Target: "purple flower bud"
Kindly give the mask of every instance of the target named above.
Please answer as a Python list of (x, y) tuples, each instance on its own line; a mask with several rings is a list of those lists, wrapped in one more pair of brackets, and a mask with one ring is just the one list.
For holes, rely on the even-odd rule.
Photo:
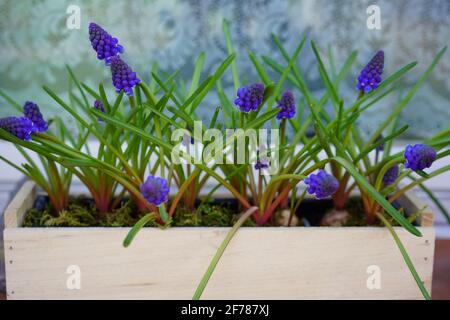
[(94, 23), (89, 23), (89, 37), (91, 42), (92, 48), (96, 51), (98, 60), (104, 60), (108, 66), (110, 62), (110, 58), (119, 54), (123, 52), (123, 47), (119, 44), (117, 39), (112, 37), (111, 35), (98, 25)]
[(132, 70), (119, 56), (115, 56), (111, 58), (111, 68), (113, 85), (116, 87), (116, 92), (118, 93), (122, 90), (129, 96), (133, 96), (133, 88), (136, 84), (140, 83), (140, 79), (138, 79), (136, 73), (132, 71)]
[(291, 91), (287, 91), (285, 92), (284, 92), (278, 104), (277, 108), (281, 109), (279, 113), (277, 114), (276, 118), (280, 120), (281, 119), (289, 119), (294, 117), (296, 112), (296, 108), (295, 101), (294, 97)]
[(39, 109), (38, 105), (30, 101), (27, 101), (24, 106), (23, 110), (24, 116), (30, 120), (33, 124), (33, 129), (32, 133), (40, 132), (44, 132), (48, 130), (48, 126), (46, 121), (43, 118), (43, 116)]
[[(103, 103), (99, 100), (95, 100), (94, 105), (94, 109), (95, 109), (103, 113), (105, 113), (105, 109)], [(98, 116), (98, 121), (101, 122), (103, 122), (103, 119), (99, 117)]]
[(261, 160), (257, 160), (256, 164), (254, 166), (255, 170), (260, 170), (269, 168), (269, 163), (267, 161)]
[(394, 164), (391, 168), (388, 169), (384, 175), (382, 180), (384, 185), (386, 186), (390, 185), (394, 183), (398, 177), (399, 173), (399, 166), (398, 164)]
[(405, 159), (406, 159), (405, 168), (409, 168), (415, 171), (422, 170), (431, 167), (432, 163), (436, 160), (437, 155), (435, 150), (431, 147), (426, 145), (421, 144), (417, 144), (413, 146), (409, 145), (406, 148), (404, 155)]
[(328, 174), (325, 170), (320, 170), (318, 175), (312, 174), (307, 178), (303, 181), (309, 186), (307, 192), (310, 194), (315, 194), (318, 199), (326, 198), (332, 195), (336, 192), (339, 187), (339, 183), (337, 179), (332, 175)]
[(367, 93), (373, 90), (377, 89), (382, 80), (382, 75), (384, 67), (384, 52), (380, 49), (361, 72), (358, 80), (357, 89), (362, 90)]
[(247, 113), (251, 111), (256, 111), (262, 103), (264, 96), (264, 85), (260, 83), (256, 83), (251, 85), (239, 88), (237, 92), (238, 97), (235, 101), (235, 105), (239, 107), (240, 111)]
[(150, 175), (145, 182), (141, 185), (140, 189), (143, 196), (149, 203), (157, 206), (167, 201), (168, 199), (170, 189), (168, 185), (168, 181), (164, 179), (159, 177), (155, 177)]
[(105, 109), (103, 104), (100, 100), (96, 100), (94, 103), (94, 108), (99, 111), (103, 113), (105, 113)]
[(6, 131), (20, 139), (27, 141), (31, 139), (31, 134), (33, 133), (34, 127), (32, 121), (27, 118), (23, 117), (8, 117), (0, 119), (0, 128)]
[[(255, 170), (260, 170), (269, 168), (270, 161), (268, 156), (267, 153), (267, 147), (264, 145), (263, 144), (260, 148), (260, 150), (257, 150), (257, 160), (254, 166)], [(260, 154), (263, 153), (263, 155)]]

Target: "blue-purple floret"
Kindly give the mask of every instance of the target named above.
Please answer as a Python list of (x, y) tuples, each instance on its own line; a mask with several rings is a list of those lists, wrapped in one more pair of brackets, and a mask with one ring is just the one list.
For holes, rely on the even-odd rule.
[(296, 112), (296, 108), (295, 101), (294, 97), (291, 91), (288, 91), (284, 92), (279, 102), (278, 103), (277, 108), (281, 109), (279, 113), (277, 114), (276, 118), (280, 120), (281, 119), (289, 119), (294, 117)]
[(100, 100), (96, 100), (94, 103), (94, 108), (99, 111), (103, 113), (105, 113), (105, 109), (103, 104)]
[(96, 51), (98, 60), (105, 60), (105, 63), (109, 66), (111, 58), (123, 52), (123, 47), (118, 43), (118, 39), (113, 37), (101, 27), (95, 23), (90, 23), (89, 28), (89, 38), (91, 42), (92, 48)]
[(308, 194), (315, 194), (318, 199), (326, 198), (332, 195), (336, 192), (339, 187), (339, 183), (337, 179), (332, 175), (328, 174), (325, 170), (320, 170), (318, 174), (312, 174), (303, 181), (309, 186), (307, 190)]
[(141, 185), (140, 189), (143, 196), (149, 203), (157, 206), (167, 201), (168, 199), (170, 189), (168, 185), (168, 181), (164, 179), (159, 177), (155, 177), (150, 175), (145, 182)]
[(23, 108), (23, 112), (24, 116), (32, 122), (33, 126), (32, 133), (40, 132), (44, 132), (48, 130), (48, 126), (46, 121), (44, 119), (42, 114), (39, 109), (38, 105), (30, 101), (27, 101), (24, 106)]
[(261, 170), (269, 168), (269, 164), (267, 160), (260, 159), (259, 161), (258, 159), (254, 166), (255, 170)]
[(264, 96), (264, 91), (265, 89), (263, 83), (256, 83), (251, 85), (239, 88), (237, 92), (237, 97), (238, 97), (235, 101), (235, 105), (239, 107), (240, 111), (247, 113), (251, 111), (256, 111), (262, 103)]
[(423, 170), (430, 167), (436, 159), (437, 155), (436, 151), (431, 147), (427, 145), (421, 144), (417, 144), (413, 146), (408, 144), (405, 151), (404, 156), (406, 160), (405, 164), (405, 168), (409, 168), (414, 171)]
[(20, 139), (27, 141), (31, 139), (31, 134), (33, 133), (34, 127), (32, 121), (25, 117), (17, 117), (11, 116), (13, 117), (8, 117), (0, 119), (0, 128), (6, 131)]
[(384, 185), (386, 186), (390, 185), (394, 183), (398, 177), (399, 173), (399, 166), (398, 164), (394, 164), (391, 168), (388, 169), (384, 175), (382, 180)]
[(367, 93), (378, 88), (382, 80), (382, 75), (384, 67), (384, 52), (380, 49), (361, 72), (359, 78), (358, 76), (358, 80), (357, 89), (358, 89)]
[(133, 96), (133, 88), (136, 84), (140, 83), (140, 79), (139, 79), (134, 71), (118, 56), (111, 57), (111, 63), (112, 81), (118, 94), (122, 90), (129, 96)]

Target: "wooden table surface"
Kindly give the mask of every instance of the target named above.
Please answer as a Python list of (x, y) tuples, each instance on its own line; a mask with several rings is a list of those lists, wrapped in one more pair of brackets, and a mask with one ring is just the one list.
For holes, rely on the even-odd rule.
[[(432, 298), (436, 300), (450, 300), (450, 240), (437, 240), (436, 245), (433, 280)], [(5, 294), (0, 292), (0, 300), (5, 300)]]

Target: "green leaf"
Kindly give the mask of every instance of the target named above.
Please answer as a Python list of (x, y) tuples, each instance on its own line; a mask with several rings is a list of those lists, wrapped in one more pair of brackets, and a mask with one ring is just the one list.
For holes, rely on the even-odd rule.
[(244, 223), (258, 208), (256, 207), (252, 207), (246, 211), (239, 219), (231, 229), (228, 233), (223, 241), (217, 250), (210, 264), (200, 282), (193, 296), (192, 300), (199, 300), (208, 283), (210, 278), (216, 267), (220, 259), (231, 240), (238, 230)]
[(401, 225), (408, 231), (414, 235), (418, 236), (422, 236), (421, 232), (414, 226), (402, 215), (367, 181), (361, 174), (359, 174), (352, 164), (345, 159), (340, 157), (334, 157), (332, 160), (336, 161), (344, 167), (350, 173), (361, 188), (366, 192), (385, 209), (388, 214), (390, 215)]
[[(438, 208), (447, 220), (447, 221), (450, 225), (450, 214), (446, 208), (436, 195), (428, 188), (422, 183), (419, 183), (418, 186), (427, 194), (430, 199)], [(410, 175), (407, 177), (414, 181), (418, 181), (416, 179)]]
[(202, 51), (199, 55), (195, 65), (191, 83), (189, 94), (190, 95), (194, 92), (198, 85), (200, 78), (205, 58), (205, 53), (203, 52)]
[[(234, 55), (235, 53), (234, 49), (233, 48), (231, 37), (229, 30), (228, 22), (224, 19), (223, 22), (223, 30), (226, 42), (227, 49), (229, 55)], [(231, 64), (231, 67), (234, 85), (235, 87), (236, 92), (240, 86), (239, 75), (237, 70), (237, 66), (235, 60), (233, 60)]]
[(263, 82), (266, 86), (271, 83), (271, 82), (270, 78), (262, 65), (253, 53), (249, 50), (248, 53), (250, 59), (254, 65), (256, 69), (259, 76)]
[(431, 300), (431, 297), (424, 285), (424, 283), (421, 279), (416, 270), (406, 250), (397, 234), (392, 226), (386, 218), (381, 214), (377, 213), (377, 215), (380, 219), (385, 225), (393, 237), (402, 255), (404, 260), (408, 267), (422, 294), (426, 300)]
[(123, 242), (123, 247), (128, 247), (131, 243), (137, 234), (146, 224), (150, 222), (155, 221), (155, 213), (149, 213), (142, 217), (131, 229), (127, 235)]

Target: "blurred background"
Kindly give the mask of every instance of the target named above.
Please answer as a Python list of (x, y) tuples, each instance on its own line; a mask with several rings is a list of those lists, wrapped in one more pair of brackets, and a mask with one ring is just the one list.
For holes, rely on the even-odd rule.
[[(248, 57), (248, 49), (260, 57), (266, 55), (278, 61), (283, 61), (272, 40), (272, 32), (278, 36), (291, 54), (304, 34), (315, 40), (325, 60), (330, 48), (337, 64), (342, 63), (353, 49), (359, 52), (356, 63), (342, 86), (345, 102), (356, 99), (356, 76), (377, 50), (384, 49), (386, 56), (385, 75), (391, 74), (409, 62), (417, 61), (418, 65), (405, 80), (402, 90), (366, 112), (358, 125), (370, 133), (384, 120), (399, 97), (418, 78), (441, 48), (448, 45), (450, 26), (450, 0), (259, 0), (94, 0), (0, 0), (0, 88), (22, 104), (27, 100), (35, 100), (47, 117), (63, 113), (41, 89), (42, 85), (47, 85), (59, 94), (67, 93), (68, 83), (65, 65), (69, 64), (80, 80), (90, 85), (97, 85), (101, 80), (112, 90), (109, 71), (96, 57), (89, 43), (88, 26), (91, 21), (96, 22), (117, 38), (126, 49), (125, 60), (147, 81), (153, 66), (170, 73), (180, 68), (181, 78), (190, 79), (198, 54), (203, 51), (206, 55), (204, 70), (212, 70), (228, 55), (222, 29), (222, 19), (227, 19), (237, 55), (239, 73), (243, 82), (257, 81), (258, 77)], [(450, 124), (450, 54), (448, 51), (430, 78), (402, 113), (400, 125), (408, 123), (410, 128), (404, 138), (416, 141), (432, 135)], [(22, 176), (0, 162), (0, 230), (2, 230), (2, 212)], [(302, 52), (297, 62), (306, 77), (308, 85), (319, 95), (323, 89), (309, 44)], [(432, 181), (428, 185), (446, 206), (450, 208), (450, 176), (446, 175)], [(376, 5), (380, 8), (381, 30), (370, 30), (367, 26), (369, 5)], [(70, 5), (80, 8), (80, 29), (70, 29), (66, 26)], [(436, 227), (438, 238), (450, 238), (450, 229), (443, 216), (436, 215)], [(198, 109), (203, 118), (208, 118), (217, 104), (216, 97), (209, 97)], [(21, 162), (11, 145), (0, 141), (0, 153), (13, 161)], [(0, 233), (0, 294), (4, 289), (2, 233)], [(14, 110), (0, 97), (0, 117), (13, 114)], [(230, 98), (235, 96), (230, 71), (223, 80)], [(276, 80), (280, 77), (274, 74), (272, 79)], [(448, 164), (441, 161), (436, 166)], [(404, 148), (405, 140), (398, 148)]]
[[(89, 22), (95, 21), (115, 36), (126, 49), (126, 59), (144, 79), (149, 78), (152, 65), (156, 62), (160, 69), (169, 72), (179, 69), (189, 80), (196, 57), (203, 50), (206, 54), (205, 70), (211, 70), (227, 56), (222, 29), (223, 18), (230, 21), (230, 30), (238, 56), (238, 64), (243, 80), (254, 81), (258, 77), (246, 53), (250, 49), (258, 56), (267, 55), (275, 59), (280, 58), (271, 38), (272, 32), (278, 36), (291, 53), (304, 33), (315, 39), (324, 54), (331, 48), (337, 62), (342, 62), (352, 50), (359, 50), (358, 60), (352, 73), (356, 77), (347, 79), (343, 89), (349, 99), (354, 99), (356, 78), (360, 68), (381, 48), (386, 52), (386, 75), (412, 61), (418, 61), (419, 65), (406, 82), (406, 86), (418, 77), (440, 48), (448, 44), (450, 25), (450, 0), (381, 0), (377, 1), (329, 0), (158, 0), (103, 0), (87, 1), (65, 0), (0, 0), (0, 87), (22, 103), (27, 99), (34, 100), (50, 114), (54, 105), (40, 88), (44, 83), (62, 94), (67, 88), (66, 63), (71, 66), (82, 81), (93, 85), (103, 80), (111, 87), (107, 68), (95, 58), (87, 35)], [(426, 84), (402, 114), (402, 122), (412, 125), (406, 136), (412, 138), (421, 138), (431, 135), (450, 123), (450, 54), (447, 54)], [(302, 52), (298, 61), (312, 89), (320, 91), (322, 86), (310, 47)], [(380, 121), (384, 119), (397, 98), (393, 96), (391, 100), (368, 111), (359, 124), (368, 131), (372, 131)], [(381, 16), (381, 30), (369, 30), (366, 25), (368, 5), (379, 5)], [(81, 16), (81, 29), (66, 28), (67, 9), (71, 5), (79, 6)], [(209, 110), (218, 103), (215, 98), (199, 109), (205, 119), (210, 114)], [(0, 99), (0, 117), (9, 114), (11, 109)], [(234, 95), (231, 85), (231, 72), (229, 75), (230, 97)]]

